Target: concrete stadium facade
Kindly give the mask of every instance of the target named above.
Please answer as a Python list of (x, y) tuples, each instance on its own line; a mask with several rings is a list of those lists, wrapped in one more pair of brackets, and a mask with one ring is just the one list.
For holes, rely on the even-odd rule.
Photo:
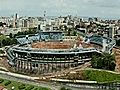
[(50, 73), (60, 71), (67, 68), (77, 67), (77, 66), (82, 64), (86, 62), (86, 61), (90, 61), (93, 54), (100, 54), (105, 51), (108, 53), (110, 53), (114, 45), (115, 47), (115, 41), (109, 38), (98, 36), (87, 36), (84, 38), (84, 42), (89, 43), (93, 43), (102, 46), (102, 49), (100, 49), (93, 47), (86, 48), (80, 47), (76, 47), (60, 49), (36, 48), (31, 47), (31, 44), (35, 42), (57, 42), (55, 41), (62, 42), (63, 44), (64, 37), (62, 33), (60, 32), (43, 32), (41, 33), (40, 33), (32, 35), (27, 35), (19, 37), (17, 37), (17, 39), (19, 43), (18, 45), (11, 46), (6, 49), (7, 56), (8, 62), (15, 70), (20, 72), (27, 73), (41, 74), (46, 73)]

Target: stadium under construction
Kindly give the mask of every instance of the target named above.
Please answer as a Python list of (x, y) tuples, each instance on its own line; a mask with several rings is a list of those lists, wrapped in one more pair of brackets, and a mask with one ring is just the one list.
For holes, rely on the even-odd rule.
[(37, 74), (50, 73), (60, 71), (67, 68), (76, 67), (86, 62), (86, 61), (90, 61), (93, 54), (95, 53), (100, 54), (104, 52), (111, 53), (112, 51), (113, 46), (115, 46), (115, 41), (109, 38), (100, 36), (92, 35), (86, 35), (85, 37), (77, 36), (64, 36), (63, 32), (59, 31), (41, 31), (40, 33), (32, 35), (24, 35), (17, 37), (16, 38), (19, 44), (11, 46), (9, 46), (6, 50), (8, 63), (17, 71), (25, 73), (33, 73)]

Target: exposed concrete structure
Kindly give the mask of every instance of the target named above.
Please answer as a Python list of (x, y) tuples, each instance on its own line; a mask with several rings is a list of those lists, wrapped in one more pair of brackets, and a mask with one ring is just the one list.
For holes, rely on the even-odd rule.
[[(112, 40), (112, 39), (99, 36), (96, 36), (86, 37), (85, 41), (90, 41), (86, 43), (83, 41), (75, 40), (75, 42), (70, 42), (66, 43), (66, 40), (65, 42), (61, 33), (61, 32), (45, 32), (41, 34), (30, 35), (19, 37), (17, 39), (19, 43), (18, 45), (12, 46), (6, 49), (8, 61), (10, 65), (15, 68), (16, 71), (27, 73), (36, 73), (34, 74), (50, 73), (60, 71), (63, 69), (74, 67), (78, 66), (78, 65), (82, 64), (87, 61), (91, 60), (92, 54), (96, 53), (99, 54), (105, 51), (110, 54), (113, 47), (115, 44), (114, 40)], [(100, 48), (94, 47), (89, 43), (93, 43), (96, 45), (103, 47), (104, 48)], [(108, 44), (104, 46), (105, 43), (107, 43)], [(51, 33), (52, 33), (52, 37), (51, 38)], [(37, 46), (34, 45), (37, 44)], [(49, 45), (52, 44), (54, 45)], [(54, 36), (55, 34), (55, 38)], [(45, 33), (45, 36), (44, 35)], [(44, 39), (45, 38), (45, 41)], [(33, 43), (34, 42), (36, 43)], [(83, 48), (80, 48), (81, 47)]]

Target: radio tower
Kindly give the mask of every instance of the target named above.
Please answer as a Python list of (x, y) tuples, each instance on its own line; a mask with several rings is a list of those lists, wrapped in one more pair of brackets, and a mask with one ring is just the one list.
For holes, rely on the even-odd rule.
[(44, 11), (44, 21), (46, 21), (46, 11)]

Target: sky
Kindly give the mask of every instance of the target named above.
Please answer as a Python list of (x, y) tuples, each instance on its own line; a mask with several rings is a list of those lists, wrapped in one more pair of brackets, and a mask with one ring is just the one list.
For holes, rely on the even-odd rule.
[(0, 16), (9, 16), (14, 14), (17, 13), (21, 16), (43, 16), (44, 11), (46, 11), (46, 15), (49, 16), (62, 16), (66, 15), (81, 16), (99, 17), (115, 18), (119, 18), (120, 16), (120, 0), (0, 0)]

